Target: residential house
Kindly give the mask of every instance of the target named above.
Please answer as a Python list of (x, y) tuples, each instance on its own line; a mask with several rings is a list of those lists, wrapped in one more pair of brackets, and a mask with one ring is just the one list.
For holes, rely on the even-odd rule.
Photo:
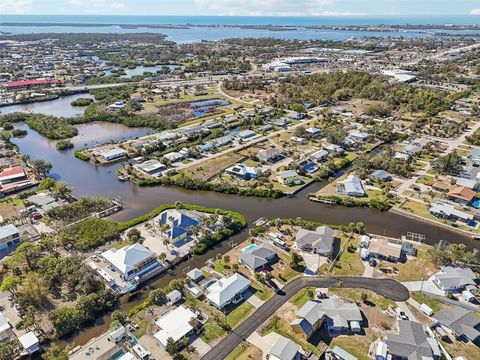
[(166, 347), (170, 337), (176, 343), (185, 337), (190, 335), (200, 328), (201, 324), (196, 314), (189, 309), (181, 305), (160, 318), (156, 321), (159, 331), (153, 335), (157, 342), (164, 347)]
[(313, 160), (318, 163), (320, 163), (327, 159), (329, 152), (326, 150), (324, 150), (322, 149), (311, 154), (310, 157)]
[(243, 251), (238, 257), (239, 262), (245, 266), (253, 272), (263, 271), (269, 264), (277, 258), (277, 253), (273, 249), (266, 245), (260, 244), (250, 249), (246, 248)]
[(443, 266), (440, 271), (434, 274), (433, 281), (441, 290), (446, 291), (460, 291), (469, 285), (476, 285), (476, 275), (470, 268), (461, 266)]
[(447, 196), (449, 199), (463, 205), (467, 205), (471, 203), (475, 197), (476, 196), (476, 192), (464, 186), (456, 186), (449, 191), (448, 190)]
[(350, 332), (360, 332), (363, 320), (362, 314), (356, 303), (347, 302), (340, 298), (336, 297), (332, 297), (321, 301), (322, 302), (309, 301), (297, 311), (297, 318), (291, 323), (292, 327), (295, 332), (305, 333), (308, 338), (324, 324), (330, 335), (333, 335)]
[(148, 278), (154, 273), (161, 269), (161, 266), (157, 259), (156, 255), (147, 248), (138, 243), (128, 245), (119, 249), (113, 248), (102, 253), (101, 255), (115, 270), (119, 272), (126, 281), (130, 281), (137, 277), (141, 278), (143, 277)]
[(240, 274), (236, 273), (229, 277), (213, 281), (213, 283), (209, 283), (207, 288), (205, 289), (207, 293), (206, 297), (209, 303), (220, 309), (222, 309), (233, 303), (237, 303), (243, 300), (243, 293), (250, 287), (250, 281)]
[(238, 138), (242, 140), (247, 140), (245, 139), (251, 138), (257, 135), (254, 131), (250, 130), (245, 130), (238, 133)]
[(0, 175), (0, 184), (3, 184), (2, 185), (11, 183), (19, 181), (26, 180), (27, 176), (24, 170), (22, 165), (16, 165), (16, 166), (5, 168), (1, 170)]
[(104, 151), (103, 151), (96, 154), (105, 161), (112, 161), (124, 158), (126, 155), (126, 151), (122, 149), (118, 148), (115, 148), (110, 150)]
[(178, 152), (172, 152), (165, 154), (163, 157), (172, 163), (179, 162), (185, 159), (184, 155)]
[(285, 170), (287, 171), (282, 171), (277, 173), (276, 175), (277, 179), (278, 182), (285, 186), (293, 186), (298, 185), (303, 183), (303, 181), (299, 176), (296, 171), (292, 170)]
[(429, 212), (433, 215), (439, 218), (446, 219), (453, 221), (461, 221), (468, 224), (470, 222), (474, 219), (474, 216), (465, 212), (456, 209), (453, 205), (446, 203), (440, 202), (436, 202), (429, 208)]
[(468, 157), (475, 165), (480, 165), (480, 149), (472, 149), (469, 154)]
[(337, 193), (350, 196), (357, 197), (361, 197), (365, 196), (365, 192), (361, 181), (359, 177), (351, 174), (347, 178), (342, 181), (338, 181), (336, 185), (336, 189)]
[(11, 327), (8, 321), (8, 320), (2, 312), (0, 312), (0, 343), (5, 342), (3, 341), (8, 341), (13, 334), (11, 330)]
[(20, 233), (16, 226), (12, 224), (9, 224), (4, 226), (0, 227), (0, 250), (3, 250), (12, 248), (19, 244), (20, 244), (21, 240)]
[(202, 221), (186, 210), (168, 209), (162, 212), (153, 220), (159, 225), (162, 235), (168, 238), (172, 243), (176, 243), (187, 238), (192, 229), (200, 225)]
[(299, 229), (296, 235), (295, 243), (296, 247), (304, 251), (311, 251), (314, 253), (325, 256), (331, 254), (332, 254), (335, 237), (335, 231), (327, 226), (320, 226), (314, 231), (303, 229)]
[(359, 359), (342, 348), (338, 346), (334, 346), (333, 348), (328, 354), (330, 360), (357, 360)]
[(190, 278), (193, 282), (197, 283), (204, 279), (204, 275), (202, 271), (197, 268), (195, 268), (191, 270), (186, 274), (188, 278)]
[(308, 128), (306, 129), (306, 133), (312, 138), (317, 138), (321, 136), (322, 134), (320, 129), (313, 127), (312, 128)]
[(301, 356), (299, 352), (299, 346), (293, 341), (285, 337), (280, 335), (277, 340), (272, 347), (269, 353), (269, 360), (300, 360)]
[(155, 159), (151, 159), (133, 166), (135, 169), (147, 175), (152, 176), (156, 176), (161, 174), (166, 168), (166, 166)]
[(302, 137), (298, 137), (294, 136), (289, 139), (294, 143), (299, 144), (306, 144), (307, 142), (308, 141), (304, 138)]
[(117, 101), (107, 107), (112, 111), (116, 111), (121, 109), (125, 107), (125, 103), (122, 101)]
[(456, 338), (466, 341), (474, 342), (480, 337), (480, 318), (478, 317), (468, 310), (458, 306), (454, 306), (443, 309), (433, 316), (436, 321), (437, 325), (441, 326), (447, 333), (451, 334)]
[(461, 186), (466, 187), (470, 189), (475, 190), (478, 188), (478, 183), (477, 179), (469, 179), (461, 177), (455, 177), (455, 183), (457, 186)]
[(259, 151), (257, 155), (258, 159), (262, 161), (267, 162), (273, 163), (279, 160), (283, 157), (282, 153), (279, 149), (273, 148), (263, 150)]
[(40, 351), (40, 344), (39, 340), (32, 330), (31, 331), (19, 337), (18, 338), (18, 339), (24, 350), (29, 356), (39, 351)]
[(389, 261), (398, 262), (402, 257), (402, 245), (388, 241), (387, 239), (379, 238), (374, 238), (370, 240), (367, 250), (369, 256), (378, 258)]
[(257, 170), (255, 167), (247, 166), (243, 164), (238, 163), (228, 168), (225, 171), (227, 174), (236, 178), (247, 181), (256, 178), (257, 174)]
[(391, 181), (392, 179), (392, 175), (388, 172), (384, 170), (379, 169), (377, 170), (376, 170), (371, 173), (371, 177), (375, 180), (384, 181)]
[(182, 299), (182, 295), (180, 291), (176, 289), (173, 290), (167, 294), (166, 295), (166, 299), (167, 303), (171, 304), (175, 304), (181, 300)]
[(339, 145), (335, 144), (328, 144), (324, 146), (324, 149), (330, 153), (335, 153), (342, 154), (344, 153), (344, 149)]
[(298, 161), (298, 166), (306, 173), (313, 173), (318, 170), (318, 166), (316, 164), (313, 160), (314, 159), (306, 158), (308, 159), (304, 159), (299, 162)]
[(388, 358), (394, 360), (436, 360), (441, 357), (442, 353), (436, 339), (427, 336), (423, 328), (422, 324), (408, 320), (398, 320), (398, 334), (388, 334), (385, 341), (388, 353)]

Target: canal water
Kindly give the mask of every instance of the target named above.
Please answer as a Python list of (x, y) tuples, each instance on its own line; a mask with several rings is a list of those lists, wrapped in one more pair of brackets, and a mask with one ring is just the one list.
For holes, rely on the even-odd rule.
[[(396, 214), (365, 208), (333, 207), (309, 201), (307, 197), (307, 193), (316, 191), (325, 184), (317, 183), (311, 185), (292, 197), (285, 197), (281, 199), (272, 199), (236, 196), (212, 192), (191, 191), (173, 187), (151, 187), (143, 188), (129, 182), (119, 182), (116, 177), (116, 169), (122, 164), (96, 165), (82, 161), (73, 156), (73, 150), (62, 152), (55, 150), (55, 141), (50, 141), (22, 123), (16, 127), (28, 130), (28, 135), (23, 138), (14, 138), (13, 142), (18, 145), (21, 152), (29, 155), (31, 159), (43, 159), (52, 163), (53, 167), (51, 173), (56, 179), (68, 182), (75, 190), (75, 196), (96, 195), (121, 198), (126, 208), (112, 217), (116, 221), (127, 220), (145, 213), (164, 203), (173, 203), (177, 201), (236, 211), (246, 216), (249, 224), (260, 217), (275, 218), (289, 218), (298, 217), (330, 224), (347, 224), (351, 222), (364, 222), (368, 232), (397, 237), (408, 232), (414, 232), (426, 235), (426, 243), (434, 244), (441, 240), (465, 244), (470, 248), (478, 248), (478, 244), (469, 238), (443, 228), (404, 217)], [(148, 128), (128, 128), (122, 125), (107, 123), (93, 123), (79, 126), (79, 135), (72, 139), (76, 149), (95, 144), (141, 136), (149, 132)], [(170, 280), (184, 275), (185, 270), (203, 266), (205, 261), (229, 250), (231, 246), (225, 242), (204, 255), (193, 257), (161, 277), (153, 281), (132, 297), (124, 297), (120, 300), (119, 309), (126, 311), (143, 300), (150, 289), (165, 286)], [(96, 324), (64, 341), (82, 344), (105, 331), (109, 324), (109, 314), (98, 319)], [(39, 103), (34, 106), (32, 111), (52, 112), (58, 101), (65, 99), (50, 101), (52, 107), (45, 107), (46, 103)], [(247, 239), (248, 234), (246, 230), (232, 238), (235, 244)], [(66, 105), (65, 113), (59, 115), (64, 116), (70, 111)]]

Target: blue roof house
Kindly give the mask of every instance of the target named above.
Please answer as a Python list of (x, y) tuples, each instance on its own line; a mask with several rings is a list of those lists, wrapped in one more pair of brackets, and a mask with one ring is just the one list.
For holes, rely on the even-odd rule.
[(168, 238), (172, 243), (176, 243), (184, 239), (188, 236), (189, 230), (201, 224), (201, 220), (192, 216), (191, 214), (187, 214), (185, 211), (173, 209), (169, 209), (164, 211), (157, 216), (156, 221), (160, 228), (162, 235)]

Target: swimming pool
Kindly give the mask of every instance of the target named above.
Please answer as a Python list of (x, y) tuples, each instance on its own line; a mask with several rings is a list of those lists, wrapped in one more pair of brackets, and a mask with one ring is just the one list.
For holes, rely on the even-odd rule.
[(480, 199), (478, 198), (474, 198), (473, 202), (472, 200), (471, 206), (475, 207), (476, 208), (480, 208)]
[(255, 248), (256, 246), (257, 248), (257, 244), (253, 244), (249, 245), (243, 249), (242, 248), (242, 252), (249, 251)]

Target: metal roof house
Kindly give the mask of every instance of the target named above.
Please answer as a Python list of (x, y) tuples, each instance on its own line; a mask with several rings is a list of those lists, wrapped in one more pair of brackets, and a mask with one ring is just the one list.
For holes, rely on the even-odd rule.
[(128, 281), (133, 279), (138, 276), (139, 277), (147, 276), (150, 273), (161, 268), (161, 264), (157, 260), (156, 255), (147, 248), (140, 244), (136, 243), (136, 244), (126, 246), (120, 249), (116, 249), (114, 248), (106, 251), (101, 254), (102, 257), (111, 264), (111, 266), (121, 273), (123, 278)]
[(250, 285), (250, 281), (242, 275), (236, 273), (227, 278), (224, 278), (217, 280), (207, 287), (206, 291), (208, 292), (206, 296), (207, 300), (213, 305), (220, 309), (222, 309), (229, 305), (229, 304), (238, 302), (243, 299), (242, 294), (248, 289)]
[(0, 250), (2, 250), (10, 248), (16, 245), (20, 244), (21, 240), (19, 231), (16, 227), (16, 226), (12, 224), (10, 224), (0, 227)]
[(177, 342), (184, 337), (187, 336), (199, 328), (200, 324), (196, 314), (182, 305), (174, 309), (156, 321), (156, 324), (160, 329), (154, 336), (158, 343), (164, 347), (166, 346), (169, 338), (172, 338), (174, 342)]
[(156, 223), (160, 225), (161, 230), (162, 234), (170, 240), (170, 242), (176, 243), (181, 240), (185, 239), (188, 235), (188, 232), (193, 228), (201, 224), (202, 223), (201, 219), (195, 217), (190, 213), (183, 210), (167, 209), (158, 215), (155, 219)]
[(320, 255), (324, 255), (331, 254), (333, 250), (333, 246), (335, 238), (335, 231), (327, 226), (320, 226), (314, 231), (304, 229), (300, 229), (297, 233), (295, 243), (298, 248), (307, 251), (311, 251), (315, 253)]
[(250, 180), (256, 178), (257, 174), (257, 170), (255, 167), (247, 166), (243, 164), (238, 164), (238, 163), (226, 169), (225, 171), (228, 175), (244, 180)]
[(475, 273), (471, 269), (467, 267), (453, 266), (445, 266), (440, 268), (442, 270), (435, 274), (433, 280), (436, 285), (442, 290), (447, 291), (454, 291), (461, 290), (469, 285), (476, 285), (475, 281), (476, 277)]
[(361, 197), (365, 196), (365, 192), (361, 181), (359, 177), (355, 175), (350, 175), (342, 181), (337, 182), (336, 186), (336, 190), (339, 194), (351, 196), (356, 197)]
[(444, 309), (440, 311), (433, 316), (437, 323), (439, 325), (448, 332), (455, 336), (455, 337), (473, 342), (480, 337), (480, 319), (471, 312), (458, 306), (452, 306), (454, 307)]
[(262, 271), (272, 260), (276, 259), (277, 255), (275, 251), (267, 245), (262, 244), (254, 247), (253, 249), (245, 251), (238, 256), (239, 262), (243, 264), (253, 272)]
[(398, 320), (398, 327), (399, 331), (398, 334), (388, 334), (385, 342), (388, 348), (388, 354), (393, 359), (424, 360), (434, 360), (439, 359), (442, 353), (441, 352), (437, 342), (434, 338), (427, 337), (422, 325), (419, 323), (408, 320)]
[(269, 353), (269, 360), (300, 360), (301, 356), (299, 352), (299, 346), (293, 341), (280, 335), (278, 339), (272, 347)]

